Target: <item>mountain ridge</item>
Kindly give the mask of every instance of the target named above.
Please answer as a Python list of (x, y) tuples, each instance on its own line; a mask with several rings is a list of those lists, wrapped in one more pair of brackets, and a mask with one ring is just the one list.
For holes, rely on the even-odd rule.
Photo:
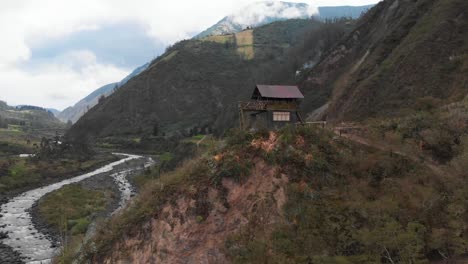
[(66, 108), (60, 112), (57, 116), (62, 122), (66, 122), (70, 121), (74, 123), (85, 113), (91, 108), (95, 106), (98, 102), (100, 97), (102, 96), (106, 97), (113, 93), (117, 89), (126, 83), (132, 78), (138, 75), (145, 70), (149, 66), (149, 62), (143, 65), (138, 67), (123, 79), (119, 82), (111, 83), (103, 86), (97, 89), (82, 99), (72, 106)]
[[(265, 1), (255, 3), (247, 6), (237, 12), (225, 17), (209, 28), (196, 35), (195, 38), (201, 38), (213, 35), (220, 35), (240, 32), (247, 28), (261, 26), (276, 21), (301, 18), (306, 19), (313, 17), (320, 20), (335, 19), (346, 17), (357, 19), (361, 14), (375, 5), (351, 6), (326, 6), (315, 8), (305, 3), (283, 2), (284, 1), (277, 2)], [(259, 9), (264, 10), (263, 12), (258, 12)]]
[(286, 21), (279, 21), (235, 34), (182, 41), (169, 48), (166, 53), (151, 63), (146, 71), (131, 80), (114, 94), (92, 109), (73, 126), (68, 135), (75, 136), (87, 134), (97, 137), (115, 135), (134, 135), (151, 134), (156, 123), (165, 134), (185, 134), (184, 130), (196, 127), (205, 128), (221, 133), (232, 125), (237, 118), (235, 107), (236, 102), (249, 97), (256, 82), (264, 82), (295, 83), (296, 65), (304, 63), (310, 59), (318, 57), (328, 45), (339, 39), (343, 34), (352, 28), (352, 23), (344, 20), (333, 23), (326, 23), (315, 20), (294, 19)]

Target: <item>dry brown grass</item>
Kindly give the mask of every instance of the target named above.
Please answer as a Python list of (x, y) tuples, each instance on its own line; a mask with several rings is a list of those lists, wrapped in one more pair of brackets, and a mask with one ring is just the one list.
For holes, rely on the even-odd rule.
[(205, 38), (202, 39), (202, 41), (209, 41), (223, 44), (228, 43), (234, 43), (235, 39), (234, 40), (234, 35), (217, 35), (213, 36), (209, 36)]
[(249, 60), (254, 59), (255, 55), (253, 44), (254, 44), (254, 39), (253, 30), (246, 30), (235, 34), (236, 43), (238, 48), (237, 49), (238, 52), (244, 59)]

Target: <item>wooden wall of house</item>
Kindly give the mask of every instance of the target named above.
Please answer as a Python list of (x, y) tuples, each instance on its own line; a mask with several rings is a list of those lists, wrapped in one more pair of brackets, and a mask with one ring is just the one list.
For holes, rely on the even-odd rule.
[[(266, 111), (268, 112), (263, 112), (255, 115), (251, 115), (251, 113), (246, 113), (245, 118), (246, 118), (245, 122), (247, 130), (260, 130), (264, 129), (273, 130), (279, 129), (287, 125), (293, 125), (299, 122), (295, 111), (290, 111), (290, 121), (273, 121), (273, 111)], [(283, 112), (288, 112), (286, 111), (280, 111)]]

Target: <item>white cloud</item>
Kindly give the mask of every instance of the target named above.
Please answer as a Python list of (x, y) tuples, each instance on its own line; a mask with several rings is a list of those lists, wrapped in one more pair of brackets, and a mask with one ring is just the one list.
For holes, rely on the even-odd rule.
[[(106, 25), (126, 22), (139, 24), (147, 30), (147, 34), (155, 40), (168, 44), (188, 37), (207, 28), (229, 14), (243, 6), (257, 2), (259, 0), (180, 0), (176, 1), (162, 0), (37, 0), (16, 0), (14, 1), (2, 1), (0, 12), (0, 34), (3, 38), (0, 42), (0, 99), (8, 101), (12, 104), (35, 104), (43, 106), (61, 108), (74, 103), (83, 96), (102, 85), (119, 80), (131, 69), (120, 69), (114, 66), (101, 64), (95, 54), (81, 50), (55, 55), (48, 64), (25, 67), (33, 56), (31, 46), (35, 44), (60, 38), (68, 34), (84, 30), (94, 30)], [(327, 5), (368, 4), (378, 0), (331, 0), (301, 1), (293, 0), (293, 2), (305, 2), (312, 6)], [(297, 10), (287, 9), (281, 12), (286, 17), (292, 17), (296, 15)]]
[(49, 63), (37, 66), (33, 69), (28, 71), (17, 68), (4, 69), (0, 71), (0, 99), (6, 100), (10, 105), (25, 104), (29, 104), (47, 107), (53, 107), (61, 109), (74, 104), (77, 100), (86, 96), (91, 91), (103, 85), (120, 80), (129, 73), (129, 71), (120, 69), (112, 65), (106, 65), (97, 63), (94, 55), (88, 51), (76, 51), (56, 58)]
[(307, 10), (302, 9), (296, 6), (291, 6), (284, 2), (274, 1), (266, 1), (262, 2), (257, 2), (244, 7), (239, 10), (233, 14), (230, 18), (234, 23), (246, 26), (256, 25), (265, 20), (265, 18), (272, 17), (277, 17), (287, 19), (301, 17), (309, 17), (317, 13), (318, 13), (317, 7), (310, 5)]

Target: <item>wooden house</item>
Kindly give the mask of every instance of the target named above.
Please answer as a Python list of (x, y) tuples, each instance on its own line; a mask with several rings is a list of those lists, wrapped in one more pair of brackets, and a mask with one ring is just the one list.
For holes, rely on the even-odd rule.
[(256, 85), (250, 101), (243, 102), (239, 102), (240, 128), (243, 129), (260, 129), (264, 128), (269, 129), (276, 129), (288, 124), (303, 123), (303, 121), (299, 112), (299, 106), (300, 100), (305, 98), (297, 86), (271, 85)]

